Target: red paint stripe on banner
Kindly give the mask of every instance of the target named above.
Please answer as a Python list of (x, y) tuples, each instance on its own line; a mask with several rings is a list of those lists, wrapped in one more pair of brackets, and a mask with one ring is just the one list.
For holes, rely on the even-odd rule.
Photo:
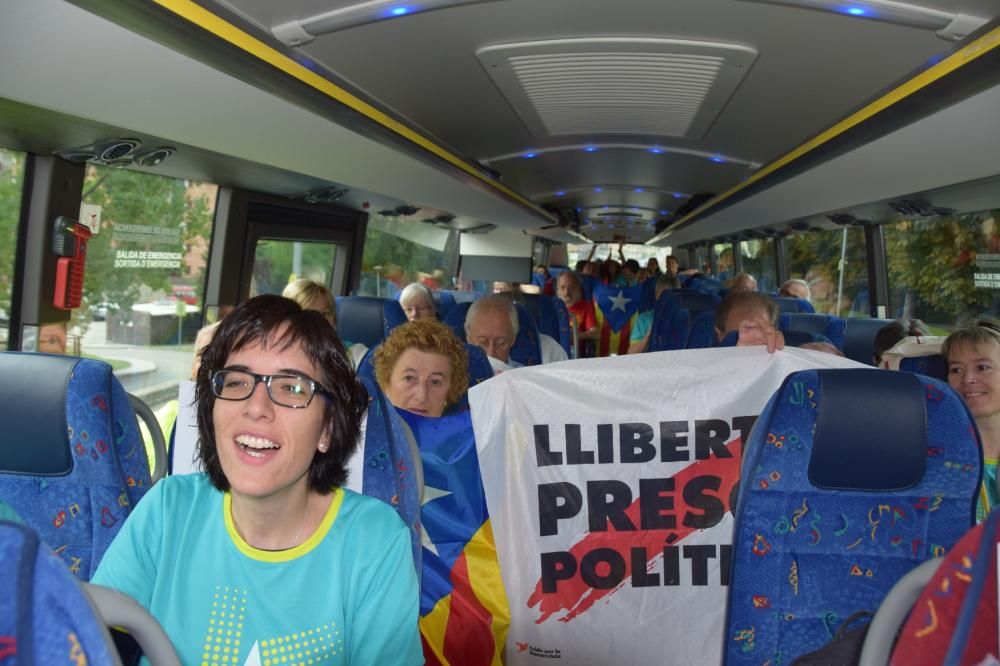
[(451, 579), (453, 586), (450, 609), (444, 643), (444, 654), (449, 663), (457, 665), (487, 665), (492, 663), (495, 650), (494, 637), (491, 629), (492, 615), (478, 600), (470, 584), (466, 553), (462, 552), (452, 568)]
[[(684, 500), (683, 489), (692, 479), (702, 476), (717, 476), (722, 480), (717, 495), (724, 505), (726, 512), (730, 511), (729, 498), (733, 487), (739, 479), (741, 440), (736, 438), (725, 446), (733, 458), (712, 458), (695, 461), (674, 475), (674, 513), (677, 517), (677, 529), (658, 530), (617, 531), (610, 523), (607, 532), (591, 532), (571, 547), (570, 552), (578, 563), (586, 553), (598, 548), (613, 549), (621, 555), (626, 563), (625, 582), (613, 589), (595, 589), (583, 582), (579, 571), (571, 578), (559, 581), (557, 593), (542, 593), (542, 582), (540, 578), (527, 604), (529, 608), (538, 606), (539, 616), (535, 624), (541, 624), (558, 612), (569, 611), (560, 621), (569, 622), (589, 610), (599, 600), (621, 589), (631, 577), (631, 548), (645, 547), (648, 563), (661, 554), (665, 545), (677, 545), (697, 529), (682, 525), (683, 517), (689, 510), (696, 515), (704, 514), (702, 509), (691, 507)], [(640, 500), (636, 499), (625, 512), (632, 524), (640, 526)]]

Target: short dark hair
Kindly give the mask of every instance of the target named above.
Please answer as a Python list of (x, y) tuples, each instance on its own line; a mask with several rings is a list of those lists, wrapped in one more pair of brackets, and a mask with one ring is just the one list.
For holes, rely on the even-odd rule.
[(920, 319), (900, 318), (886, 325), (877, 332), (873, 342), (873, 358), (876, 365), (881, 364), (884, 353), (893, 347), (905, 337), (912, 336), (927, 336), (931, 333)]
[(766, 310), (771, 324), (776, 325), (781, 310), (772, 298), (760, 292), (740, 291), (735, 291), (729, 293), (718, 306), (715, 313), (715, 327), (725, 335), (726, 322), (731, 311), (738, 309), (748, 309), (758, 307)]
[[(356, 377), (341, 340), (320, 312), (302, 309), (295, 301), (276, 295), (261, 295), (242, 303), (221, 321), (211, 341), (204, 351), (196, 382), (196, 398), (199, 440), (197, 452), (199, 460), (214, 486), (225, 493), (231, 487), (221, 467), (215, 436), (213, 412), (216, 399), (211, 387), (211, 376), (214, 371), (224, 368), (229, 355), (256, 342), (267, 341), (283, 349), (298, 343), (310, 361), (323, 375), (313, 378), (321, 382), (329, 393), (330, 401), (323, 400), (325, 405), (324, 420), (330, 431), (329, 449), (324, 453), (316, 451), (308, 471), (308, 482), (312, 490), (324, 494), (343, 484), (347, 477), (346, 463), (356, 447), (360, 432), (360, 421), (367, 404), (367, 393)], [(275, 337), (282, 326), (287, 326), (280, 338)]]

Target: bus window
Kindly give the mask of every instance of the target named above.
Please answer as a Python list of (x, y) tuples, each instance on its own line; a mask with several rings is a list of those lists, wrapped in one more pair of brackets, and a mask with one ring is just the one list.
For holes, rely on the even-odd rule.
[(69, 325), (69, 349), (109, 361), (126, 389), (144, 399), (154, 410), (176, 397), (178, 382), (190, 376), (193, 342), (202, 322), (202, 294), (217, 191), (217, 186), (110, 167), (89, 166), (86, 173), (81, 201), (90, 214), (99, 216), (100, 228), (88, 244), (83, 305), (75, 311)]
[(780, 286), (777, 282), (774, 241), (770, 239), (757, 240), (739, 241), (743, 264), (743, 271), (752, 275), (757, 279), (759, 291), (767, 293), (777, 291)]
[(935, 334), (944, 334), (981, 316), (997, 316), (1000, 300), (1000, 211), (981, 212), (902, 221), (884, 226), (890, 286), (890, 305), (893, 316), (917, 317), (927, 323)]
[(0, 247), (8, 248), (0, 254), (0, 349), (6, 349), (8, 343), (14, 270), (15, 251), (23, 185), (25, 154), (18, 152), (0, 148)]
[(433, 290), (452, 288), (453, 268), (458, 249), (458, 232), (440, 228), (420, 222), (397, 220), (374, 214), (369, 220), (364, 244), (361, 277), (357, 295), (395, 298), (406, 285), (412, 282), (419, 282)]
[(304, 278), (332, 288), (331, 279), (336, 257), (337, 245), (329, 242), (308, 242), (270, 239), (259, 239), (255, 247), (250, 296), (265, 294), (281, 294), (286, 286), (295, 279)]
[(809, 284), (812, 303), (817, 313), (835, 314), (844, 317), (870, 317), (870, 311), (864, 231), (859, 226), (797, 234), (786, 239), (786, 248), (790, 278), (804, 279)]

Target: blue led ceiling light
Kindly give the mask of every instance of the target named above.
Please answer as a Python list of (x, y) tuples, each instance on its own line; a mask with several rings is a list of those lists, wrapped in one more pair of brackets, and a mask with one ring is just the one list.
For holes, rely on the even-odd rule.
[(410, 9), (404, 6), (393, 7), (389, 12), (389, 15), (394, 16), (401, 16), (409, 13)]
[(716, 163), (724, 163), (725, 161), (726, 160), (722, 157), (718, 155), (714, 155), (709, 159), (712, 161)]
[(635, 188), (634, 191), (636, 193), (643, 193), (645, 190), (642, 188)]
[(597, 152), (598, 148), (595, 146), (589, 145), (591, 146), (587, 146), (582, 149), (586, 152), (590, 153)]
[(559, 191), (555, 192), (555, 196), (556, 196), (560, 197), (565, 196), (566, 192), (564, 191)]
[(655, 146), (650, 148), (647, 151), (653, 154), (661, 154), (665, 152), (662, 148), (656, 147)]
[(525, 159), (531, 159), (537, 157), (538, 153), (533, 151), (529, 151), (524, 154)]
[(844, 13), (854, 16), (864, 16), (868, 15), (869, 11), (865, 8), (861, 7), (848, 7), (843, 9)]
[(657, 212), (661, 215), (668, 215), (669, 213), (670, 212), (665, 210), (661, 210)]
[(594, 192), (603, 192), (603, 188), (601, 187), (595, 187), (594, 190)]
[(672, 194), (673, 198), (678, 199), (684, 198), (684, 194), (679, 192), (675, 192)]

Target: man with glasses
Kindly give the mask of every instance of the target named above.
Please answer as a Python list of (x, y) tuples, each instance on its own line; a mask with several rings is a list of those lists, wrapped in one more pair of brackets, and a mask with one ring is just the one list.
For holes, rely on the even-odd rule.
[(222, 320), (203, 354), (197, 377), (198, 459), (205, 473), (171, 476), (157, 483), (134, 509), (103, 558), (93, 581), (130, 595), (156, 617), (174, 643), (182, 663), (200, 663), (225, 640), (222, 624), (230, 619), (239, 641), (225, 644), (231, 663), (278, 661), (276, 642), (289, 649), (308, 650), (315, 660), (370, 664), (423, 664), (418, 627), (419, 593), (408, 528), (387, 503), (346, 490), (346, 461), (355, 449), (368, 396), (356, 378), (333, 327), (318, 313), (277, 295), (251, 298)]
[[(465, 324), (466, 340), (471, 344), (481, 347), (488, 357), (495, 373), (499, 373), (513, 368), (521, 367), (520, 363), (509, 356), (519, 330), (519, 319), (516, 307), (511, 299), (501, 295), (479, 299), (471, 305), (466, 316)], [(539, 334), (541, 362), (546, 363), (568, 360), (564, 349), (550, 336)]]

